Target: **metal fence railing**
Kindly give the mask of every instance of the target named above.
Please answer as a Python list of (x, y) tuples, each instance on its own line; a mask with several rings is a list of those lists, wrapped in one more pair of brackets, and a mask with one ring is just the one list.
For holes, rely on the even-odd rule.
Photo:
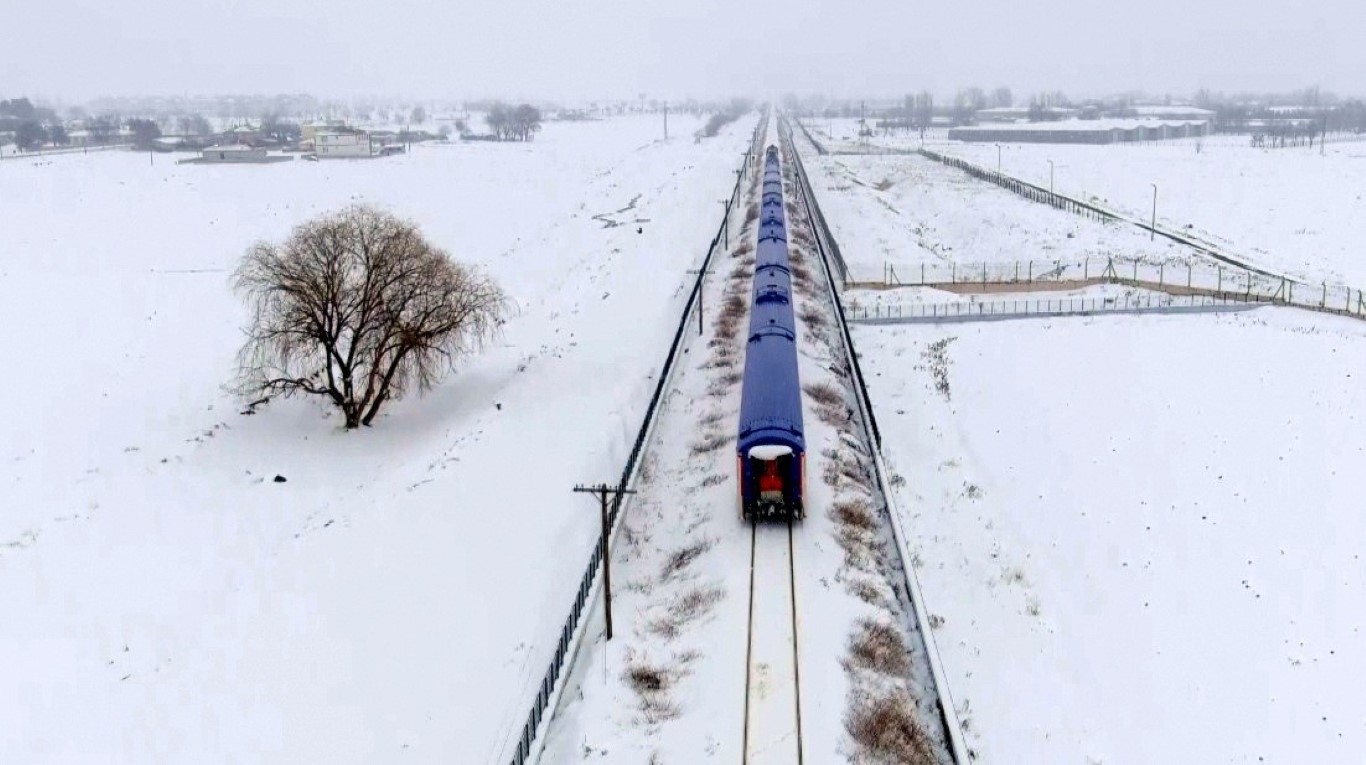
[[(540, 752), (549, 715), (564, 686), (572, 658), (585, 629), (584, 616), (595, 597), (599, 583), (603, 545), (601, 536), (594, 541), (594, 546), (567, 617), (561, 629), (551, 661), (541, 681), (510, 759), (511, 765), (524, 765)], [(711, 241), (682, 313), (678, 326), (665, 358), (656, 387), (645, 411), (642, 423), (621, 475), (621, 486), (628, 486), (634, 477), (677, 357), (685, 333), (692, 326), (692, 311), (700, 309), (699, 300), (705, 274), (715, 253), (729, 237), (732, 214), (740, 204), (745, 181), (751, 175), (744, 170), (757, 166), (754, 160), (763, 149), (759, 145), (767, 126), (766, 115), (760, 121), (753, 134), (733, 190), (726, 204), (723, 220)], [(617, 530), (623, 495), (617, 494), (609, 510), (607, 535), (611, 535)], [(512, 742), (504, 743), (504, 752)]]
[(900, 304), (878, 304), (850, 307), (849, 322), (864, 324), (945, 323), (968, 321), (982, 321), (1051, 316), (1152, 313), (1192, 313), (1238, 311), (1262, 307), (1270, 303), (1245, 300), (1236, 296), (1149, 294), (1102, 297), (1067, 297), (961, 301), (944, 303)]
[(834, 237), (824, 219), (793, 141), (791, 128), (785, 119), (779, 122), (780, 135), (786, 146), (797, 181), (797, 192), (802, 208), (817, 227), (814, 238), (827, 280), (844, 346), (847, 363), (854, 381), (860, 419), (864, 427), (878, 487), (881, 491), (891, 525), (915, 622), (914, 627), (923, 642), (926, 658), (929, 663), (939, 718), (949, 756), (955, 765), (967, 765), (973, 757), (968, 749), (929, 622), (929, 615), (907, 545), (908, 537), (888, 483), (888, 473), (881, 454), (882, 442), (871, 399), (849, 328), (848, 317), (832, 267), (832, 257), (837, 252)]
[(1246, 302), (1270, 303), (1344, 315), (1366, 319), (1366, 292), (1347, 286), (1324, 283), (1308, 284), (1284, 277), (1203, 260), (1161, 261), (1114, 257), (1073, 261), (1039, 260), (986, 263), (925, 262), (915, 263), (884, 263), (882, 277), (850, 281), (850, 287), (888, 288), (902, 286), (922, 286), (958, 292), (999, 293), (1072, 290), (1100, 284), (1118, 284), (1178, 295), (1202, 295)]

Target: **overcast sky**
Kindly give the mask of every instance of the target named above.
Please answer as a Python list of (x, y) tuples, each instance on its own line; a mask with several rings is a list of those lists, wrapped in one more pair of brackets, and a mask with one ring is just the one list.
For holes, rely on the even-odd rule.
[(962, 85), (1010, 86), (1019, 94), (1057, 88), (1077, 97), (1126, 90), (1185, 93), (1204, 85), (1216, 90), (1286, 90), (1316, 84), (1344, 95), (1366, 95), (1366, 1), (1308, 0), (1268, 3), (1246, 0), (943, 0), (931, 4), (912, 0), (669, 0), (488, 0), (478, 3), (444, 0), (233, 0), (68, 0), (62, 3), (15, 0), (0, 15), (0, 98), (24, 94), (71, 102), (95, 96), (307, 92), (326, 97), (380, 94), (428, 98), (492, 95), (572, 100), (645, 94), (660, 98), (738, 94), (768, 96), (788, 91), (876, 97), (926, 89), (945, 94)]

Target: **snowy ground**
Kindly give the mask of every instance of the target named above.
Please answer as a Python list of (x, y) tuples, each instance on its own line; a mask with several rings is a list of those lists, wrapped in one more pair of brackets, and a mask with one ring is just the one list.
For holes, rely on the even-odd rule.
[[(549, 124), (534, 144), (418, 146), (411, 155), (378, 160), (197, 167), (125, 152), (6, 160), (1, 165), (0, 262), (0, 350), (11, 362), (0, 396), (15, 405), (0, 436), (0, 632), (1, 718), (11, 722), (0, 742), (2, 762), (376, 762), (500, 762), (505, 735), (520, 727), (597, 531), (594, 506), (568, 491), (576, 482), (609, 480), (620, 471), (691, 278), (752, 125), (745, 121), (698, 145), (685, 118), (668, 144), (660, 141), (657, 118)], [(500, 342), (427, 397), (397, 404), (371, 431), (347, 434), (313, 403), (277, 401), (250, 418), (220, 388), (230, 375), (244, 311), (225, 285), (229, 271), (252, 240), (282, 238), (298, 221), (356, 200), (374, 202), (416, 220), (435, 243), (490, 270), (520, 306)]]
[(855, 281), (883, 281), (888, 264), (903, 282), (919, 278), (919, 264), (957, 264), (970, 273), (969, 265), (1019, 263), (1023, 278), (1028, 260), (1036, 261), (1040, 270), (1053, 261), (1080, 262), (1087, 258), (1102, 265), (1109, 257), (1169, 261), (1189, 259), (1192, 250), (1167, 240), (1150, 241), (1149, 236), (1129, 226), (1102, 223), (1027, 200), (1004, 189), (928, 159), (905, 155), (805, 156), (813, 188)]
[(1366, 328), (1352, 320), (1266, 307), (1253, 313), (1191, 317), (1113, 317), (941, 326), (858, 327), (854, 332), (881, 425), (890, 469), (901, 476), (900, 506), (918, 542), (919, 573), (938, 622), (937, 640), (982, 763), (1352, 762), (1366, 746), (1366, 708), (1356, 682), (1366, 671), (1361, 603), (1366, 596), (1358, 477), (1366, 473), (1366, 439), (1356, 419), (1365, 402), (1358, 379), (1366, 363)]

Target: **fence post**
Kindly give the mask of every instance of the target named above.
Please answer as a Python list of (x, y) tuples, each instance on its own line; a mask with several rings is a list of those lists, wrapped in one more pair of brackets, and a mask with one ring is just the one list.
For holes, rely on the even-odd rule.
[(1188, 281), (1187, 285), (1188, 289), (1192, 287), (1192, 265), (1188, 260)]
[(1216, 291), (1222, 292), (1222, 265), (1218, 267), (1218, 290)]
[(1159, 287), (1163, 287), (1164, 283), (1165, 262), (1159, 264)]
[(1089, 257), (1084, 260), (1084, 280), (1089, 280)]
[(983, 289), (985, 292), (985, 288), (987, 280), (987, 266), (984, 260), (982, 267), (982, 281)]
[(956, 262), (951, 264), (951, 282), (956, 284)]
[(1028, 263), (1028, 280), (1031, 286), (1033, 282), (1032, 275), (1032, 259)]
[(920, 283), (922, 287), (925, 283), (925, 265), (923, 261), (920, 265)]
[(1138, 282), (1138, 261), (1135, 259), (1133, 263), (1133, 281)]
[(1323, 295), (1321, 301), (1320, 307), (1325, 309), (1327, 302), (1326, 303), (1327, 294), (1327, 290), (1326, 281), (1323, 284)]

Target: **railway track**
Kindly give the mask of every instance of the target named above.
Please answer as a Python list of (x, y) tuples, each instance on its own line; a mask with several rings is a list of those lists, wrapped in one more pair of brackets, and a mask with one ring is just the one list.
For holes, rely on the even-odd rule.
[(800, 671), (795, 566), (792, 524), (790, 520), (781, 525), (752, 522), (747, 639), (743, 746), (742, 762), (746, 765), (789, 765), (803, 762)]

